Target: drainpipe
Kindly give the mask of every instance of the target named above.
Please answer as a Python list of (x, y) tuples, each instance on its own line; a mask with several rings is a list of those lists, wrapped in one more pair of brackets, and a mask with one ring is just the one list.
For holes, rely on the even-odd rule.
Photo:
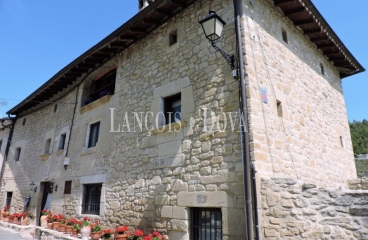
[(245, 83), (244, 61), (243, 56), (243, 51), (242, 47), (243, 45), (241, 37), (241, 21), (240, 21), (242, 14), (242, 4), (241, 0), (233, 0), (234, 9), (234, 13), (235, 27), (236, 36), (238, 59), (238, 66), (240, 85), (241, 107), (242, 127), (243, 127), (242, 131), (243, 164), (243, 171), (245, 202), (245, 215), (247, 238), (249, 240), (253, 240), (254, 238), (253, 218), (252, 195), (251, 172), (251, 165), (249, 139), (248, 115), (247, 108), (247, 101)]

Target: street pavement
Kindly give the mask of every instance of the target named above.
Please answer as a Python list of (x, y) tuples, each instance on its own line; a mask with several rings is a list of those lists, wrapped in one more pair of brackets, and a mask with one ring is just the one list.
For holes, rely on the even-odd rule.
[(13, 230), (7, 228), (1, 227), (0, 228), (0, 240), (25, 240), (28, 239), (21, 236), (21, 235)]

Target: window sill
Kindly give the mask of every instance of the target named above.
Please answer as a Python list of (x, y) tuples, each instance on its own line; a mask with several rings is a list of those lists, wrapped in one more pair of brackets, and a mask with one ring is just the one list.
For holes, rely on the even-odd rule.
[(50, 154), (44, 154), (40, 156), (40, 158), (43, 162), (44, 161), (48, 160)]
[(156, 129), (154, 129), (151, 131), (153, 135), (155, 135), (166, 132), (171, 131), (179, 131), (186, 127), (188, 122), (183, 120), (184, 121), (175, 122), (171, 123)]
[(83, 151), (82, 149), (80, 156), (81, 154), (81, 156), (90, 154), (98, 152), (97, 151), (97, 147), (95, 146), (96, 147), (87, 148), (83, 148)]
[(56, 154), (59, 155), (63, 154), (64, 153), (64, 149), (61, 149), (57, 151)]
[(80, 113), (82, 114), (86, 112), (91, 110), (92, 109), (102, 105), (110, 101), (110, 100), (112, 96), (113, 95), (106, 95), (80, 108)]

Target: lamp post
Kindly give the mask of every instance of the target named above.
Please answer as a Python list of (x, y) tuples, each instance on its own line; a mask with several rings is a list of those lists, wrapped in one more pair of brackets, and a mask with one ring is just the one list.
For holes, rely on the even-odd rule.
[(222, 54), (226, 61), (231, 67), (233, 75), (233, 78), (237, 76), (237, 72), (235, 68), (235, 56), (232, 54), (228, 54), (216, 45), (216, 42), (220, 39), (222, 34), (223, 28), (226, 24), (226, 23), (222, 18), (217, 15), (215, 11), (211, 10), (207, 16), (199, 22), (201, 25), (203, 30), (206, 37), (210, 42), (213, 47)]
[(36, 192), (37, 191), (37, 187), (33, 181), (29, 184), (30, 186), (30, 190)]

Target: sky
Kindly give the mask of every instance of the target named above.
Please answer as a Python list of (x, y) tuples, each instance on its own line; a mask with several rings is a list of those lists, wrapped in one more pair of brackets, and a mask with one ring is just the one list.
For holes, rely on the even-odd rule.
[[(97, 43), (132, 17), (138, 12), (138, 0), (111, 0), (107, 1), (87, 0), (39, 0), (35, 1), (23, 0), (0, 0), (0, 117), (6, 117), (5, 112), (19, 103), (33, 92), (60, 70)], [(368, 23), (368, 17), (366, 13), (368, 6), (368, 0), (354, 0), (349, 4), (344, 0), (312, 0), (318, 9), (345, 45), (361, 64), (368, 69), (368, 48), (364, 45), (367, 41)], [(368, 119), (368, 73), (364, 72), (342, 80), (345, 100), (349, 121)]]

